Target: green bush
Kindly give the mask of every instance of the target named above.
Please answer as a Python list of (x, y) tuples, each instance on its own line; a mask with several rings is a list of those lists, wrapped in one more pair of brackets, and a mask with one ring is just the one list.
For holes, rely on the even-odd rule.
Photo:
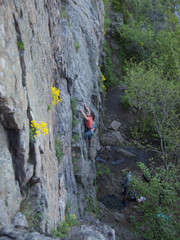
[(113, 86), (117, 84), (116, 79), (114, 73), (114, 66), (112, 62), (112, 55), (111, 50), (107, 41), (105, 39), (104, 44), (104, 49), (106, 53), (105, 62), (105, 67), (104, 65), (105, 71), (104, 75), (106, 76), (106, 81), (104, 83), (105, 87), (107, 88), (111, 86)]
[(125, 79), (128, 89), (125, 94), (130, 101), (131, 105), (136, 107), (138, 111), (139, 117), (139, 124), (141, 132), (147, 133), (149, 131), (154, 134), (156, 132), (159, 136), (162, 155), (166, 165), (168, 161), (168, 155), (178, 150), (179, 148), (180, 128), (179, 121), (177, 113), (177, 103), (179, 103), (180, 95), (180, 84), (178, 83), (169, 82), (163, 75), (162, 71), (161, 71), (156, 67), (150, 64), (148, 65), (143, 63), (137, 64), (131, 62), (128, 66), (129, 71)]
[(79, 135), (77, 134), (73, 134), (72, 136), (71, 143), (73, 144), (77, 142), (79, 138)]
[(29, 129), (29, 141), (30, 143), (34, 143), (35, 142), (35, 138), (36, 132), (35, 134), (35, 129), (32, 129), (30, 126)]
[(128, 109), (131, 105), (129, 100), (128, 95), (125, 95), (121, 96), (121, 103), (124, 109)]
[(111, 172), (110, 168), (102, 163), (101, 164), (97, 164), (96, 169), (96, 176), (99, 177), (104, 177), (108, 176), (112, 177), (113, 175)]
[(71, 106), (72, 114), (75, 115), (77, 111), (76, 109), (77, 107), (77, 100), (74, 98), (72, 98), (71, 101)]
[(98, 217), (99, 216), (99, 212), (98, 201), (95, 199), (90, 198), (92, 197), (86, 196), (87, 202), (87, 206), (86, 211), (90, 212), (93, 216), (95, 213), (95, 217)]
[(110, 27), (111, 23), (111, 21), (109, 17), (109, 10), (112, 0), (103, 0), (104, 7), (105, 11), (104, 20), (104, 35), (105, 35), (107, 31)]
[[(122, 68), (124, 68), (125, 61), (128, 61), (132, 58), (134, 62), (138, 63), (142, 61), (150, 62), (158, 67), (163, 73), (167, 77), (172, 80), (177, 80), (180, 75), (179, 69), (180, 59), (180, 46), (179, 41), (180, 31), (180, 27), (178, 19), (174, 12), (176, 1), (159, 1), (154, 4), (152, 0), (138, 1), (133, 0), (123, 1), (121, 5), (124, 6), (123, 11), (126, 11), (126, 20), (120, 29), (115, 32), (114, 37), (119, 45), (120, 50), (119, 55), (121, 56), (122, 64)], [(113, 0), (114, 5), (119, 4), (119, 1)], [(156, 13), (156, 19), (151, 17)]]
[(80, 47), (80, 45), (75, 41), (74, 40), (74, 45), (76, 49), (76, 51), (77, 53)]
[(73, 118), (72, 123), (73, 128), (74, 127), (77, 126), (78, 122), (78, 120)]
[(55, 141), (55, 144), (56, 156), (59, 162), (60, 162), (62, 158), (64, 155), (62, 142), (59, 140), (59, 136), (58, 135)]
[(24, 50), (24, 43), (22, 41), (18, 40), (17, 41), (18, 50), (20, 51)]
[(138, 178), (134, 177), (131, 183), (135, 192), (137, 193), (137, 199), (144, 196), (146, 200), (139, 203), (138, 208), (141, 213), (139, 216), (137, 221), (137, 215), (134, 216), (135, 220), (133, 220), (136, 232), (140, 233), (145, 239), (150, 240), (177, 240), (180, 235), (180, 222), (179, 207), (178, 202), (179, 200), (177, 190), (180, 186), (180, 180), (179, 176), (178, 171), (172, 164), (168, 165), (166, 169), (154, 167), (154, 164), (149, 168), (142, 163), (137, 164), (148, 181), (143, 181), (139, 176)]
[(51, 105), (48, 104), (47, 109), (48, 112), (51, 108)]
[(68, 20), (68, 16), (63, 6), (62, 6), (60, 14), (61, 16), (61, 18), (63, 18), (67, 20)]
[(54, 237), (64, 238), (67, 237), (71, 227), (77, 226), (79, 223), (75, 215), (73, 214), (69, 215), (68, 213), (63, 219), (63, 221), (60, 221), (57, 227), (57, 229), (52, 229), (51, 231), (51, 235)]
[(40, 228), (40, 222), (41, 224), (40, 220), (42, 216), (42, 214), (40, 210), (39, 210), (41, 206), (40, 205), (40, 204), (36, 206), (32, 203), (31, 203), (26, 200), (27, 201), (22, 201), (20, 207), (20, 212), (24, 215), (25, 215), (27, 221), (29, 226), (31, 229), (32, 230), (38, 230), (39, 226)]

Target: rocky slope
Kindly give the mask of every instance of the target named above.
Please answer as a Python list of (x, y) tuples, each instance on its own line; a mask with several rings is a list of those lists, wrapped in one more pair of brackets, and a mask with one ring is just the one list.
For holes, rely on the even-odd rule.
[[(26, 209), (28, 205), (39, 213), (40, 231), (49, 232), (64, 217), (67, 203), (71, 213), (82, 216), (87, 204), (86, 195), (94, 199), (96, 194), (93, 184), (95, 176), (95, 162), (94, 158), (99, 138), (94, 139), (96, 147), (89, 158), (83, 136), (84, 128), (83, 120), (79, 110), (83, 107), (84, 101), (93, 109), (97, 117), (97, 124), (101, 106), (101, 97), (98, 89), (99, 73), (98, 63), (102, 52), (104, 11), (102, 0), (38, 0), (20, 0), (8, 1), (0, 1), (0, 152), (0, 187), (0, 227), (11, 224), (13, 218), (20, 209), (26, 198)], [(42, 121), (46, 123), (50, 133), (45, 136), (41, 135), (30, 141), (30, 120)], [(60, 89), (60, 96), (63, 100), (48, 111), (47, 107), (51, 102), (51, 86), (55, 86)], [(59, 163), (56, 156), (55, 143), (57, 137), (62, 144), (63, 157)]]

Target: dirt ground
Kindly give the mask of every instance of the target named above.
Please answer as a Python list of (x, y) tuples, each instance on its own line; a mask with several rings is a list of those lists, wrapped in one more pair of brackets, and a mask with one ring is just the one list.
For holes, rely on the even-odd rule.
[[(146, 163), (153, 153), (148, 153), (145, 149), (141, 149), (124, 145), (123, 146), (118, 146), (118, 142), (115, 146), (103, 146), (101, 143), (101, 148), (98, 153), (98, 157), (105, 162), (105, 165), (109, 167), (114, 177), (111, 177), (107, 175), (102, 178), (99, 178), (97, 182), (98, 186), (98, 193), (97, 195), (99, 202), (105, 201), (107, 197), (112, 198), (112, 201), (118, 202), (119, 206), (112, 209), (108, 208), (108, 204), (106, 204), (106, 208), (102, 209), (101, 220), (102, 221), (106, 222), (114, 228), (116, 232), (116, 240), (121, 239), (134, 240), (141, 239), (140, 237), (136, 237), (132, 233), (132, 225), (129, 220), (129, 216), (136, 214), (135, 210), (138, 203), (134, 201), (127, 200), (125, 204), (121, 209), (121, 207), (123, 196), (119, 194), (122, 190), (121, 181), (121, 172), (124, 168), (129, 167), (132, 173), (137, 176), (142, 176), (141, 172), (137, 169), (136, 163), (140, 160), (145, 163)], [(123, 94), (123, 90), (120, 86), (110, 90), (106, 96), (105, 107), (105, 114), (104, 131), (106, 131), (112, 122), (115, 120), (121, 123), (121, 125), (119, 130), (127, 144), (129, 138), (130, 130), (129, 132), (130, 127), (133, 123), (136, 116), (131, 109), (127, 110), (122, 107), (121, 102), (120, 95)], [(117, 150), (120, 147), (127, 150), (136, 155), (136, 157), (125, 157)], [(118, 212), (122, 218), (122, 219), (117, 220), (115, 216)], [(96, 164), (102, 164), (101, 161)]]

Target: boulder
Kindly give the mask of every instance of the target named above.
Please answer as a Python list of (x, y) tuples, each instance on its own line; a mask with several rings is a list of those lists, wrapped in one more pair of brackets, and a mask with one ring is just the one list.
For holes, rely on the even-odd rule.
[(65, 240), (85, 240), (83, 239), (90, 240), (115, 240), (115, 230), (110, 227), (111, 226), (106, 225), (90, 216), (86, 216), (82, 221), (80, 227), (75, 227), (71, 228), (69, 233), (69, 237), (65, 238)]
[(116, 221), (122, 223), (126, 220), (125, 219), (124, 214), (116, 212), (113, 214)]
[(128, 158), (135, 157), (136, 157), (136, 155), (122, 148), (118, 149), (118, 153), (119, 151), (123, 156)]
[(12, 220), (12, 224), (16, 227), (20, 227), (29, 228), (26, 218), (21, 212), (17, 212), (13, 219)]
[(121, 123), (115, 120), (111, 123), (110, 128), (116, 131), (118, 130), (118, 129), (121, 125)]
[(12, 224), (12, 226), (2, 228), (0, 231), (0, 239), (5, 240), (13, 239), (16, 240), (25, 240), (29, 239), (34, 240), (57, 240), (60, 238), (55, 238), (47, 236), (46, 236), (43, 234), (36, 232), (27, 232), (27, 230), (23, 229), (15, 228)]
[(111, 132), (106, 132), (102, 135), (101, 140), (102, 144), (105, 145), (111, 146), (114, 145), (118, 145), (116, 144), (121, 143), (123, 142), (123, 138), (120, 132), (116, 131), (109, 131)]

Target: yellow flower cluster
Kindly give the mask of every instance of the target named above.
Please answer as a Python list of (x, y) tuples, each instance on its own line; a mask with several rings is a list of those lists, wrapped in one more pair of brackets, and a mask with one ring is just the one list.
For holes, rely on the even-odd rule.
[(106, 80), (104, 75), (102, 73), (102, 78), (101, 83), (102, 81), (103, 87), (103, 88), (106, 94), (106, 89), (107, 89), (105, 85), (104, 86), (103, 82)]
[(40, 122), (38, 123), (34, 120), (31, 121), (31, 126), (32, 130), (34, 133), (34, 137), (36, 137), (36, 136), (41, 134), (42, 132), (43, 136), (49, 133), (47, 132), (50, 131), (46, 128), (47, 124), (42, 121), (38, 121)]
[(52, 95), (51, 98), (51, 102), (53, 106), (57, 104), (59, 104), (57, 103), (62, 101), (62, 99), (60, 99), (60, 94), (59, 96), (60, 90), (55, 87), (51, 86)]
[[(70, 219), (76, 219), (76, 218), (75, 214), (71, 214), (70, 217)], [(65, 216), (64, 215), (63, 220), (65, 220)]]
[(106, 80), (104, 75), (102, 73), (102, 81), (105, 81)]
[(75, 219), (76, 219), (76, 218), (75, 214), (71, 214), (71, 217)]

